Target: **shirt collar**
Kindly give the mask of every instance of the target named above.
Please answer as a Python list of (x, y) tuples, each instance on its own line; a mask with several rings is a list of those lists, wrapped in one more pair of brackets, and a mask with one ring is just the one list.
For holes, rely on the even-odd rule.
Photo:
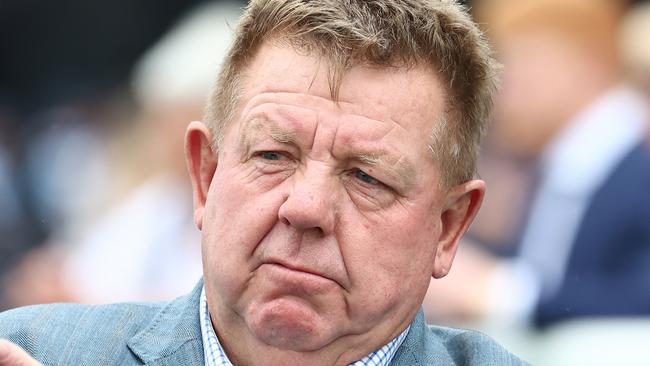
[[(205, 366), (233, 366), (228, 358), (219, 342), (218, 338), (211, 322), (207, 304), (207, 298), (205, 294), (205, 287), (201, 291), (199, 311), (205, 361)], [(381, 348), (374, 351), (362, 359), (349, 365), (351, 366), (385, 366), (389, 365), (398, 349), (406, 337), (410, 328), (410, 324), (402, 333)]]
[(206, 366), (233, 366), (228, 358), (219, 342), (211, 322), (210, 316), (207, 303), (207, 298), (205, 294), (205, 288), (204, 286), (201, 292), (199, 309), (200, 315), (200, 322), (203, 344), (205, 363)]

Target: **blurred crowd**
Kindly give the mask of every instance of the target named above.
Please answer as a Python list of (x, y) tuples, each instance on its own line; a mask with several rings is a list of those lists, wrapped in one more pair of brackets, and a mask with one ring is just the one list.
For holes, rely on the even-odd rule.
[[(480, 171), (488, 186), (486, 200), (447, 278), (431, 283), (426, 309), (430, 321), (482, 327), (491, 335), (503, 330), (516, 340), (531, 339), (530, 334), (554, 334), (559, 329), (589, 329), (573, 339), (591, 340), (583, 348), (572, 342), (548, 342), (550, 349), (535, 341), (513, 349), (545, 364), (633, 365), (650, 363), (644, 344), (650, 337), (650, 158), (650, 3), (603, 0), (477, 0), (473, 2), (474, 14), (495, 46), (497, 57), (503, 65), (502, 85), (495, 103), (494, 120), (483, 147)], [(633, 330), (619, 329), (622, 321), (645, 325), (642, 338)], [(561, 354), (562, 359), (547, 355)], [(581, 354), (577, 359), (566, 355)]]
[[(470, 292), (483, 299), (457, 297), (448, 307), (432, 306), (431, 316), (474, 317), (485, 315), (516, 321), (530, 321), (541, 327), (575, 317), (650, 313), (650, 195), (647, 191), (650, 181), (649, 129), (650, 73), (650, 20), (647, 3), (629, 10), (624, 2), (589, 0), (483, 0), (474, 2), (474, 13), (495, 45), (497, 56), (504, 66), (500, 91), (496, 101), (494, 120), (483, 150), (481, 172), (490, 189), (484, 207), (470, 235), (469, 253), (460, 253), (456, 272), (475, 271), (482, 273), (483, 281), (466, 281), (475, 288)], [(446, 286), (443, 281), (433, 281), (432, 305)]]
[[(538, 335), (573, 324), (587, 329), (602, 320), (616, 319), (616, 336), (634, 344), (637, 325), (645, 322), (646, 342), (650, 336), (650, 86), (650, 2), (617, 0), (473, 0), (468, 4), (494, 46), (503, 68), (501, 89), (495, 103), (495, 115), (483, 147), (479, 170), (489, 189), (482, 210), (462, 244), (449, 277), (432, 282), (424, 310), (430, 322), (481, 327), (489, 332), (504, 330), (513, 337), (510, 347), (533, 359), (554, 346), (569, 330), (540, 348)], [(133, 24), (111, 24), (123, 38), (106, 43), (92, 37), (94, 29), (74, 29), (66, 36), (93, 39), (92, 47), (72, 50), (69, 59), (90, 60), (86, 53), (98, 52), (109, 73), (100, 82), (88, 83), (90, 67), (82, 62), (51, 71), (47, 62), (67, 48), (52, 43), (51, 29), (36, 27), (47, 52), (34, 51), (18, 24), (5, 22), (4, 65), (20, 65), (23, 54), (42, 67), (23, 78), (39, 78), (39, 82), (18, 83), (17, 67), (0, 70), (0, 309), (52, 301), (100, 302), (165, 299), (186, 293), (201, 275), (199, 235), (193, 224), (190, 187), (186, 177), (182, 151), (183, 131), (189, 121), (201, 119), (202, 108), (243, 1), (180, 2), (161, 8), (158, 22), (151, 20), (159, 3), (142, 4), (142, 13), (129, 7)], [(26, 5), (1, 6), (0, 19), (26, 17)], [(107, 58), (123, 51), (131, 59), (107, 63)], [(635, 319), (628, 327), (619, 328), (625, 319)], [(585, 332), (570, 340), (586, 339)], [(113, 69), (127, 70), (118, 76)]]
[[(50, 9), (37, 4), (11, 3), (0, 5), (0, 25), (8, 31), (3, 54), (0, 95), (0, 309), (35, 303), (65, 301), (100, 303), (123, 300), (168, 299), (184, 293), (196, 283), (201, 273), (199, 234), (192, 222), (191, 193), (183, 155), (184, 129), (189, 121), (201, 119), (206, 97), (243, 3), (230, 1), (208, 2), (177, 1), (158, 7), (156, 2), (144, 4), (122, 1), (112, 5), (86, 5), (80, 1), (69, 0)], [(36, 80), (18, 77), (23, 56), (34, 56)], [(19, 16), (27, 17), (38, 31), (21, 32)], [(43, 12), (49, 10), (62, 17), (57, 23), (51, 13), (32, 18), (34, 11)], [(30, 41), (41, 49), (30, 51)], [(39, 68), (50, 69), (42, 76)]]

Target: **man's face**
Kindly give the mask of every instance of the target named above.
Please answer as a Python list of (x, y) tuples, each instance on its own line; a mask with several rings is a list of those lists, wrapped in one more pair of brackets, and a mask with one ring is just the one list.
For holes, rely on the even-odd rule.
[(281, 349), (310, 352), (336, 343), (388, 342), (412, 320), (425, 293), (432, 274), (444, 275), (449, 268), (455, 245), (440, 247), (446, 233), (445, 196), (439, 189), (440, 172), (427, 147), (433, 125), (443, 114), (443, 92), (435, 75), (422, 68), (402, 69), (355, 67), (344, 75), (338, 102), (331, 101), (327, 66), (321, 58), (298, 54), (291, 48), (266, 44), (258, 52), (244, 73), (243, 92), (233, 122), (229, 125), (219, 149), (216, 166), (198, 221), (202, 222), (205, 286), (213, 320), (220, 335), (238, 333), (223, 329), (241, 327), (257, 341)]

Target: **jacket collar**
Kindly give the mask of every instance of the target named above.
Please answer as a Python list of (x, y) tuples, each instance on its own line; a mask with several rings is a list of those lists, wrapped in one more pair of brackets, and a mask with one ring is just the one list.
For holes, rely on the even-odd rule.
[[(204, 353), (200, 326), (199, 311), (200, 296), (204, 280), (200, 280), (191, 293), (167, 303), (153, 318), (151, 322), (132, 338), (127, 343), (132, 352), (137, 356), (147, 365), (204, 365)], [(407, 336), (402, 344), (398, 349), (391, 364), (402, 366), (423, 366), (432, 364), (424, 355), (436, 355), (436, 365), (454, 365), (455, 363), (444, 343), (441, 339), (431, 342), (428, 328), (425, 322), (422, 310), (420, 310), (413, 322)]]
[(190, 294), (178, 298), (166, 304), (153, 318), (151, 322), (126, 343), (132, 352), (136, 355), (147, 365), (203, 365), (204, 357), (199, 316), (199, 302), (203, 281), (201, 279)]
[(404, 366), (424, 366), (433, 364), (443, 366), (456, 364), (445, 344), (444, 340), (433, 332), (432, 334), (424, 319), (423, 309), (420, 309), (411, 325), (408, 335), (397, 351), (392, 361), (391, 365)]

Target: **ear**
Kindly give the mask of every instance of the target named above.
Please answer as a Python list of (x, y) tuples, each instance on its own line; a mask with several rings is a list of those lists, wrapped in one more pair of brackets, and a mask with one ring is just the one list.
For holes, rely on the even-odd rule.
[(441, 215), (441, 235), (439, 238), (434, 267), (433, 278), (442, 278), (449, 272), (460, 240), (469, 227), (479, 209), (485, 194), (485, 182), (481, 180), (472, 180), (454, 187), (447, 192), (443, 202), (443, 207)]
[(194, 221), (200, 231), (202, 228), (202, 222), (206, 200), (211, 182), (217, 166), (217, 153), (213, 150), (212, 145), (213, 138), (212, 134), (207, 126), (201, 122), (197, 121), (193, 121), (188, 125), (185, 137), (185, 155), (193, 191)]

